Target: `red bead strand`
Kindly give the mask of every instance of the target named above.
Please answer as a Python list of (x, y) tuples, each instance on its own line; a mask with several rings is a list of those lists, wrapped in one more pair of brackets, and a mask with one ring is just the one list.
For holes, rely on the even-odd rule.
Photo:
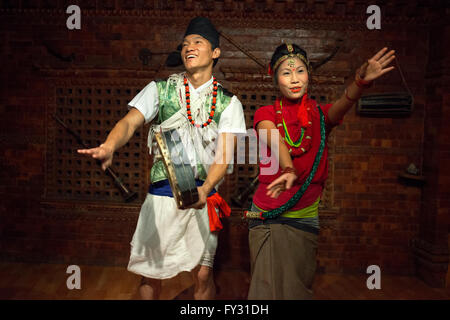
[(185, 93), (186, 97), (186, 106), (188, 119), (193, 126), (203, 128), (209, 125), (212, 121), (214, 116), (216, 105), (216, 99), (217, 95), (218, 83), (215, 77), (213, 77), (213, 97), (212, 102), (211, 109), (208, 120), (204, 123), (202, 125), (196, 124), (192, 117), (190, 106), (190, 99), (189, 84), (186, 76), (184, 76)]

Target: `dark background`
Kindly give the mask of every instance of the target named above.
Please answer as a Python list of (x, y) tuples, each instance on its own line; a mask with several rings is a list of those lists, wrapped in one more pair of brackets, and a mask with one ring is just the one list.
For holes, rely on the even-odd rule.
[[(267, 65), (275, 47), (282, 42), (294, 42), (304, 48), (313, 62), (321, 61), (339, 45), (339, 49), (334, 58), (314, 72), (311, 94), (321, 103), (332, 102), (339, 97), (359, 66), (384, 46), (394, 49), (407, 83), (414, 97), (413, 112), (408, 116), (362, 117), (354, 106), (329, 138), (329, 177), (320, 210), (321, 231), (318, 258), (318, 272), (365, 273), (369, 265), (378, 265), (383, 273), (418, 276), (431, 286), (445, 287), (448, 262), (450, 188), (449, 65), (449, 9), (446, 1), (273, 1), (242, 0), (204, 1), (80, 1), (36, 0), (4, 1), (0, 2), (1, 80), (0, 103), (0, 231), (1, 261), (51, 262), (126, 266), (129, 258), (129, 245), (149, 182), (150, 159), (146, 143), (148, 126), (141, 129), (128, 145), (118, 151), (113, 166), (128, 187), (140, 195), (135, 202), (125, 203), (114, 183), (91, 161), (76, 154), (77, 142), (50, 116), (56, 113), (91, 146), (103, 142), (115, 122), (127, 112), (127, 102), (150, 81), (183, 70), (163, 67), (167, 54), (176, 48), (190, 19), (198, 15), (208, 16), (219, 29)], [(276, 91), (265, 70), (226, 40), (221, 38), (222, 55), (213, 73), (223, 85), (239, 97), (243, 104), (248, 128), (252, 126), (253, 114), (259, 106), (271, 103)], [(247, 224), (239, 218), (243, 210), (236, 205), (221, 234), (216, 261), (216, 268), (249, 271)], [(229, 201), (245, 189), (256, 173), (256, 165), (237, 165), (220, 189), (222, 194)], [(367, 93), (405, 92), (399, 72), (395, 70), (377, 81)], [(75, 3), (81, 7), (81, 30), (68, 30), (66, 7)], [(381, 30), (368, 30), (366, 9), (372, 3), (381, 7)], [(411, 162), (418, 166), (420, 178), (404, 179), (399, 177)], [(146, 62), (139, 52), (146, 47), (151, 53)]]

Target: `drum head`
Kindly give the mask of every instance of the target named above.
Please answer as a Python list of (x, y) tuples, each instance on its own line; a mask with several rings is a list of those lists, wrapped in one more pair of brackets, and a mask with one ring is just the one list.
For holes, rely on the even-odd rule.
[(186, 151), (179, 135), (176, 129), (156, 133), (155, 137), (163, 159), (167, 172), (173, 195), (179, 209), (184, 209), (197, 202), (199, 198), (198, 195), (197, 186), (195, 181), (193, 168), (192, 168)]

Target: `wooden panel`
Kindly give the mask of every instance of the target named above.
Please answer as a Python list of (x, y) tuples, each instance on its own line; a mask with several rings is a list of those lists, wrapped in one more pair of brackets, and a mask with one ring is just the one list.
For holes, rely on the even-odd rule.
[[(95, 159), (77, 153), (77, 149), (83, 148), (72, 135), (52, 118), (50, 114), (55, 114), (70, 128), (77, 133), (88, 146), (95, 147), (103, 143), (116, 122), (126, 115), (128, 102), (136, 95), (143, 86), (131, 86), (124, 83), (109, 84), (97, 79), (91, 82), (87, 80), (82, 84), (78, 82), (59, 83), (54, 84), (54, 104), (48, 105), (49, 124), (47, 134), (47, 173), (45, 198), (49, 199), (72, 200), (86, 200), (122, 202), (124, 198), (111, 177), (105, 174)], [(144, 200), (148, 181), (148, 153), (147, 140), (148, 128), (139, 128), (131, 140), (123, 147), (115, 152), (112, 166), (128, 189), (135, 191), (139, 194), (138, 200)]]

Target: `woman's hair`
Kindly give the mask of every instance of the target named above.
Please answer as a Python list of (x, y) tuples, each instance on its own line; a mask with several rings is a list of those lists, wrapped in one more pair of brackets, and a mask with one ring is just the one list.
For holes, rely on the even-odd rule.
[(277, 72), (282, 62), (289, 57), (296, 57), (300, 59), (305, 65), (307, 67), (308, 75), (310, 75), (310, 64), (307, 55), (306, 51), (301, 48), (295, 44), (291, 44), (283, 43), (276, 48), (272, 56), (270, 63), (270, 71), (273, 77), (275, 83), (277, 86)]

